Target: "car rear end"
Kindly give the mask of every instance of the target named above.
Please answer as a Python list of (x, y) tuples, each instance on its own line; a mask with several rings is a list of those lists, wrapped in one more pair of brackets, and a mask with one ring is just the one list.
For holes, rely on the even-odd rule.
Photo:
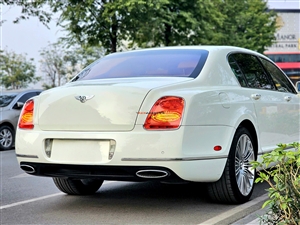
[[(215, 128), (211, 126), (202, 127), (190, 125), (185, 125), (185, 111), (190, 107), (189, 98), (192, 98), (192, 93), (179, 94), (177, 89), (189, 87), (201, 70), (209, 52), (197, 50), (185, 51), (183, 61), (179, 61), (174, 51), (165, 55), (162, 60), (150, 50), (151, 60), (123, 64), (120, 71), (117, 65), (121, 64), (128, 59), (134, 58), (134, 55), (126, 55), (104, 64), (99, 63), (82, 71), (72, 82), (64, 86), (46, 91), (39, 96), (26, 103), (20, 118), (16, 141), (16, 152), (21, 168), (28, 173), (35, 175), (55, 177), (91, 178), (100, 178), (106, 180), (142, 180), (157, 179), (162, 180), (215, 181), (221, 176), (227, 158), (221, 153), (214, 160), (216, 166), (212, 167), (210, 155), (204, 151), (201, 157), (195, 157), (195, 150), (197, 143), (203, 143), (203, 150), (211, 148), (210, 144), (206, 145), (206, 140), (211, 139), (215, 132)], [(230, 128), (223, 126), (219, 132), (225, 134), (222, 145), (226, 146), (231, 133)]]

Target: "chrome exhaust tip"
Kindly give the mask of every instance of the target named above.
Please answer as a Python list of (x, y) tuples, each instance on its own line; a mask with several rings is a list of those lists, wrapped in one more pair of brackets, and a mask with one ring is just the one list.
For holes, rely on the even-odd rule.
[(161, 170), (154, 170), (148, 169), (150, 170), (140, 170), (136, 172), (136, 176), (141, 177), (139, 178), (154, 179), (163, 178), (168, 176), (170, 175), (169, 172)]
[(22, 165), (19, 167), (27, 173), (31, 174), (36, 172), (34, 167), (29, 165)]

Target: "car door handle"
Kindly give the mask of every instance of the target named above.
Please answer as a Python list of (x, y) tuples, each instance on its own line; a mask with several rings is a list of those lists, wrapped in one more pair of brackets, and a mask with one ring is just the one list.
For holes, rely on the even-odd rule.
[(261, 98), (261, 95), (259, 94), (252, 94), (251, 97), (252, 98), (255, 100), (257, 100)]
[(290, 96), (285, 96), (284, 98), (287, 102), (291, 101), (292, 97)]

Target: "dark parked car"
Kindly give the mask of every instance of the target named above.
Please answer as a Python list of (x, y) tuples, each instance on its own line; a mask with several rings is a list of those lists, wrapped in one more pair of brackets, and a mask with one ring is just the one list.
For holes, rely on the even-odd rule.
[(43, 90), (35, 89), (29, 90), (24, 90), (2, 91), (0, 93), (0, 150), (6, 150), (10, 149), (14, 146), (15, 132), (17, 124), (21, 109), (26, 101), (32, 97), (40, 94)]

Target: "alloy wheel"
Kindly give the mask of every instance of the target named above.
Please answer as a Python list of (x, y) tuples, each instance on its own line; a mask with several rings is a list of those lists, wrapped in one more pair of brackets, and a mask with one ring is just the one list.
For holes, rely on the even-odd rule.
[(0, 133), (0, 143), (2, 146), (2, 147), (6, 148), (12, 145), (13, 140), (13, 136), (10, 130), (6, 128), (5, 128), (1, 130)]
[(235, 160), (235, 174), (237, 185), (242, 195), (247, 196), (251, 191), (253, 187), (254, 183), (255, 174), (255, 170), (250, 163), (250, 162), (255, 160), (254, 148), (253, 147), (251, 140), (246, 134), (242, 134), (244, 135), (241, 135), (237, 143), (236, 149)]

